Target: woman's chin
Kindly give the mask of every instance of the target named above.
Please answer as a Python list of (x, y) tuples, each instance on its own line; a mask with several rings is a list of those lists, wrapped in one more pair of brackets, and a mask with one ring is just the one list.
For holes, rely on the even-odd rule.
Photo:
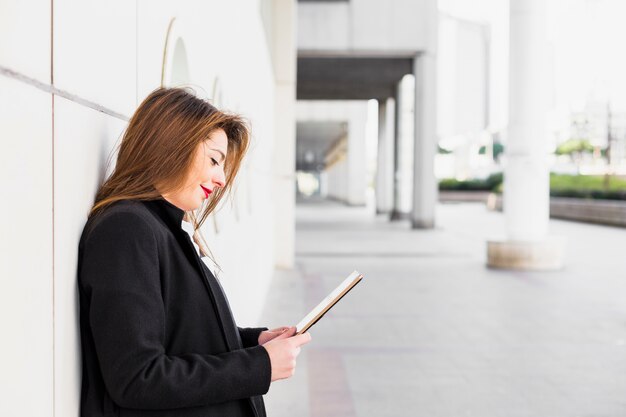
[(197, 199), (199, 200), (194, 199), (194, 201), (190, 201), (185, 204), (184, 207), (180, 207), (185, 211), (193, 211), (201, 207), (203, 203), (203, 199)]
[(202, 206), (206, 199), (207, 198), (202, 197), (202, 198), (195, 202), (195, 207), (191, 210), (195, 210), (198, 209)]

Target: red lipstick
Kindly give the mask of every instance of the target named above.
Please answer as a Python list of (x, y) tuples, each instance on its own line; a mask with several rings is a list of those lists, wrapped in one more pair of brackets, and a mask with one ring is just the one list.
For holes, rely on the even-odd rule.
[(201, 185), (200, 185), (203, 190), (204, 190), (205, 194), (205, 198), (208, 198), (209, 194), (213, 193), (211, 192), (213, 191), (209, 189)]

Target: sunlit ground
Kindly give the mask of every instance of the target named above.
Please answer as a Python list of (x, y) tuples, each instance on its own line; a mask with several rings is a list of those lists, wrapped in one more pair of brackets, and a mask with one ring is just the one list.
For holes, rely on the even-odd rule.
[(626, 416), (626, 311), (623, 249), (626, 245), (626, 234), (623, 229), (552, 220), (551, 233), (568, 239), (566, 269), (553, 273), (533, 273), (490, 270), (484, 267), (486, 239), (503, 234), (503, 215), (487, 211), (481, 204), (439, 205), (436, 230), (411, 231), (406, 223), (389, 223), (384, 217), (375, 217), (370, 208), (349, 208), (335, 203), (317, 202), (297, 206), (297, 269), (276, 273), (263, 319), (277, 325), (289, 320), (295, 323), (355, 268), (365, 274), (365, 280), (310, 331), (314, 339), (299, 358), (297, 373), (291, 380), (274, 383), (267, 397), (268, 416), (358, 416), (362, 417), (407, 416)]

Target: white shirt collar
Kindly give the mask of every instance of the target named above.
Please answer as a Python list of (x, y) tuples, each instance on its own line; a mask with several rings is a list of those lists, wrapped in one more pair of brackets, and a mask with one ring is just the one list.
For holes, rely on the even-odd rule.
[[(194, 229), (193, 224), (187, 221), (183, 220), (182, 219), (181, 228), (187, 232), (191, 238), (192, 243), (199, 255), (200, 255), (199, 247), (193, 239)], [(217, 265), (209, 258), (210, 257), (205, 256), (200, 258), (213, 274), (215, 277), (218, 270)]]
[(193, 223), (187, 222), (189, 221), (182, 220), (181, 226), (183, 230), (185, 230), (192, 238), (194, 233), (194, 228), (192, 224)]

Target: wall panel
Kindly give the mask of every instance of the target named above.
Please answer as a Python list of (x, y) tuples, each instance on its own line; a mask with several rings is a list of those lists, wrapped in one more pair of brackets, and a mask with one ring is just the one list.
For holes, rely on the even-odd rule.
[(55, 394), (56, 416), (77, 416), (80, 397), (81, 366), (78, 297), (76, 276), (77, 270), (78, 243), (98, 186), (104, 174), (110, 153), (125, 127), (126, 123), (105, 114), (62, 98), (55, 97), (55, 192), (54, 196), (55, 292)]
[(27, 1), (13, 0), (1, 0), (0, 5), (0, 52), (0, 65), (41, 82), (50, 82), (50, 69), (51, 19), (50, 15), (51, 5), (51, 0), (31, 0)]
[(0, 75), (0, 135), (2, 146), (0, 154), (0, 186), (2, 191), (0, 209), (0, 327), (4, 335), (0, 344), (0, 386), (2, 390), (0, 416), (52, 416), (53, 301), (52, 192), (52, 133), (51, 96), (28, 85)]
[(92, 0), (54, 0), (54, 81), (56, 87), (128, 116), (134, 110), (136, 99), (136, 1), (113, 0), (104, 2)]

